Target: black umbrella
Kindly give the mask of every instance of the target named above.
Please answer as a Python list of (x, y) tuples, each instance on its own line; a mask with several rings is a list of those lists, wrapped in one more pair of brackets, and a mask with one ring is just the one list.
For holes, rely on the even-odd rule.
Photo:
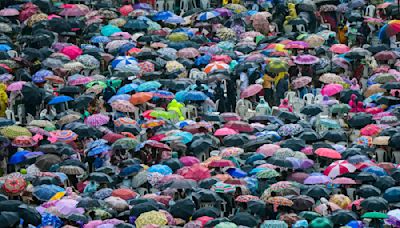
[(379, 196), (381, 193), (380, 189), (377, 188), (371, 185), (362, 185), (361, 187), (357, 189), (357, 195), (359, 195), (361, 197), (366, 198), (374, 196)]
[(303, 139), (297, 138), (291, 138), (282, 142), (280, 145), (283, 148), (289, 148), (295, 151), (299, 151), (303, 148), (306, 147), (306, 143)]
[(261, 136), (263, 137), (259, 137), (255, 140), (252, 140), (248, 142), (242, 146), (244, 150), (249, 151), (254, 151), (261, 146), (265, 144), (267, 144), (271, 143), (271, 136)]
[(343, 159), (346, 159), (352, 156), (357, 155), (365, 155), (361, 149), (357, 148), (348, 148), (341, 154)]
[(381, 85), (381, 88), (388, 90), (396, 89), (400, 89), (400, 82), (386, 82), (385, 84)]
[(203, 226), (209, 228), (214, 227), (220, 223), (226, 222), (230, 222), (231, 221), (227, 218), (223, 217), (221, 218), (217, 218), (209, 221)]
[(91, 174), (90, 172), (89, 179), (95, 181), (99, 183), (104, 183), (108, 184), (112, 182), (113, 182), (112, 178), (108, 175), (104, 173), (98, 172), (92, 172)]
[(208, 179), (204, 179), (200, 181), (199, 180), (198, 187), (204, 189), (209, 189), (215, 184), (219, 181), (213, 178), (206, 178)]
[(388, 201), (381, 197), (369, 197), (365, 199), (360, 204), (363, 209), (373, 211), (378, 211), (387, 210), (388, 208)]
[(64, 143), (58, 142), (53, 144), (49, 144), (41, 145), (38, 149), (38, 151), (43, 151), (41, 152), (47, 153), (63, 155), (71, 155), (76, 153), (74, 149), (69, 145)]
[(378, 178), (378, 176), (376, 174), (364, 172), (362, 172), (358, 174), (355, 178), (355, 179), (363, 182), (364, 183), (371, 183), (375, 182)]
[(239, 45), (241, 46), (236, 46), (235, 50), (241, 52), (245, 54), (247, 54), (255, 50), (255, 46), (245, 45)]
[(23, 204), (21, 201), (17, 200), (9, 200), (5, 201), (0, 201), (0, 211), (4, 211), (17, 212), (19, 210), (19, 206)]
[(191, 38), (191, 41), (201, 44), (203, 44), (208, 43), (208, 39), (204, 36), (201, 35), (197, 36), (193, 36), (195, 37)]
[(197, 185), (197, 183), (193, 180), (185, 179), (181, 179), (183, 180), (174, 180), (167, 184), (166, 183), (166, 187), (173, 189), (192, 189), (196, 187)]
[(81, 161), (74, 159), (67, 159), (69, 160), (65, 160), (58, 165), (63, 166), (76, 166), (81, 168), (85, 170), (86, 170), (86, 168), (85, 163), (84, 165)]
[(379, 44), (377, 45), (368, 47), (367, 50), (371, 52), (373, 54), (375, 54), (382, 51), (389, 50), (389, 47), (387, 45), (383, 44)]
[(294, 123), (300, 120), (300, 117), (295, 114), (296, 113), (286, 111), (283, 111), (279, 112), (279, 113), (277, 117), (287, 123)]
[(374, 122), (373, 117), (371, 114), (363, 113), (357, 113), (348, 120), (348, 122), (349, 126), (353, 128), (360, 129), (364, 127), (369, 124), (370, 124)]
[(395, 181), (400, 182), (400, 170), (397, 169), (391, 173), (391, 176)]
[(16, 212), (15, 212), (4, 211), (0, 212), (0, 227), (5, 228), (14, 227), (19, 223), (20, 219), (20, 217), (18, 213)]
[(44, 90), (38, 87), (32, 83), (27, 83), (23, 85), (22, 89), (23, 99), (23, 103), (26, 104), (33, 105), (37, 105), (41, 104), (42, 101), (44, 96)]
[(400, 133), (400, 129), (398, 128), (385, 128), (387, 129), (383, 129), (379, 134), (379, 136), (392, 136), (396, 134), (396, 133)]
[(160, 55), (158, 54), (154, 51), (145, 51), (138, 53), (136, 56), (136, 58), (143, 60), (151, 59), (155, 59), (155, 58)]
[(204, 207), (206, 208), (201, 208), (193, 213), (192, 219), (195, 220), (200, 217), (204, 216), (213, 217), (211, 218), (216, 218), (220, 217), (221, 213), (220, 210), (214, 207)]
[(0, 194), (0, 201), (7, 201), (8, 199), (8, 197), (6, 195)]
[(143, 202), (145, 203), (140, 203), (136, 205), (133, 206), (130, 212), (132, 216), (136, 216), (137, 217), (141, 214), (145, 212), (151, 211), (153, 210), (158, 211), (160, 209), (160, 205), (155, 202)]
[[(193, 67), (194, 63), (192, 60), (185, 58), (179, 58), (175, 61), (177, 61), (182, 64), (185, 68), (189, 69)], [(208, 76), (211, 77), (211, 75)]]
[(183, 167), (183, 165), (180, 161), (180, 160), (176, 158), (172, 158), (167, 160), (166, 160), (161, 163), (164, 165), (166, 165), (170, 167), (174, 172), (179, 169)]
[(237, 225), (240, 225), (250, 227), (256, 227), (259, 222), (259, 220), (255, 217), (247, 212), (237, 212), (231, 219), (231, 221)]
[(88, 107), (91, 101), (95, 98), (94, 94), (85, 94), (80, 96), (76, 99), (75, 99), (74, 103), (74, 107), (77, 109), (83, 109)]
[(346, 142), (347, 140), (347, 136), (345, 132), (341, 130), (329, 130), (331, 131), (327, 131), (322, 135), (323, 139), (336, 143), (337, 142), (343, 141)]
[(33, 207), (23, 204), (24, 205), (20, 205), (19, 208), (18, 213), (20, 217), (24, 220), (24, 224), (29, 224), (37, 226), (41, 224), (42, 220), (40, 213)]
[(162, 37), (157, 35), (153, 35), (145, 34), (147, 35), (140, 36), (137, 40), (137, 42), (143, 42), (147, 43), (156, 42), (160, 42), (162, 39)]
[(50, 185), (52, 184), (57, 185), (61, 185), (62, 183), (60, 179), (56, 177), (53, 177), (45, 176), (43, 177), (36, 177), (36, 178), (33, 182), (32, 184), (35, 186), (46, 184)]
[(282, 158), (274, 157), (270, 157), (267, 161), (267, 163), (278, 166), (286, 168), (293, 168), (293, 163), (288, 160), (286, 160)]
[(266, 203), (260, 200), (254, 200), (252, 201), (247, 202), (247, 207), (250, 213), (255, 214), (261, 217), (264, 217), (266, 213), (267, 208)]
[(196, 201), (201, 202), (214, 202), (223, 200), (218, 196), (216, 192), (206, 189), (200, 189), (198, 190), (192, 194), (193, 197)]
[(400, 133), (395, 133), (397, 134), (392, 135), (389, 140), (389, 144), (388, 145), (393, 148), (396, 149), (400, 149), (400, 142), (399, 144), (400, 140), (399, 142), (400, 138)]
[(101, 207), (101, 205), (99, 201), (90, 197), (86, 197), (81, 199), (80, 199), (77, 205), (77, 207), (79, 207), (87, 209), (96, 208)]
[[(129, 132), (135, 135), (138, 135), (140, 132), (140, 127), (138, 125), (134, 125), (130, 124), (131, 125), (122, 125), (118, 127), (115, 128), (116, 132), (120, 132), (118, 133), (125, 132)], [(117, 146), (120, 147), (124, 145), (122, 145)]]
[(314, 116), (319, 114), (319, 113), (323, 112), (323, 110), (321, 106), (319, 105), (313, 104), (311, 105), (307, 105), (302, 107), (300, 111), (300, 113), (310, 116)]
[(340, 94), (340, 101), (346, 103), (348, 103), (350, 101), (352, 94), (355, 94), (357, 96), (356, 100), (358, 101), (362, 101), (363, 99), (363, 95), (357, 90), (346, 89), (346, 90), (341, 91)]
[(148, 24), (143, 20), (128, 20), (123, 27), (125, 29), (129, 31), (139, 31), (144, 30), (148, 28)]
[(306, 25), (307, 23), (304, 19), (300, 18), (295, 18), (297, 19), (293, 19), (288, 22), (289, 25), (295, 25), (293, 26), (298, 25), (302, 25), (300, 24)]
[(80, 214), (71, 214), (67, 216), (66, 219), (74, 222), (81, 222), (86, 223), (90, 220), (89, 219), (87, 216)]
[(102, 134), (99, 130), (95, 128), (90, 126), (83, 123), (77, 122), (76, 122), (69, 124), (65, 125), (65, 129), (67, 129), (71, 130), (77, 134), (78, 134), (80, 138), (91, 137), (91, 138), (95, 138), (95, 137), (99, 138)]
[(303, 195), (298, 195), (300, 196), (293, 196), (288, 198), (293, 201), (294, 204), (293, 204), (292, 208), (299, 211), (306, 211), (312, 208), (315, 203), (314, 199), (312, 197)]
[(322, 138), (321, 137), (318, 133), (311, 129), (306, 128), (298, 137), (299, 138), (306, 141), (308, 143), (310, 143), (318, 141)]
[(115, 227), (116, 228), (135, 228), (135, 226), (131, 224), (127, 223), (118, 223), (120, 224), (116, 224)]
[(76, 86), (65, 86), (63, 87), (58, 90), (60, 94), (69, 95), (80, 94), (82, 91), (80, 87)]
[(383, 104), (389, 106), (396, 105), (400, 103), (400, 98), (399, 98), (392, 96), (383, 96), (379, 97), (376, 101), (376, 103), (381, 104)]
[(308, 187), (308, 189), (304, 190), (305, 191), (301, 193), (304, 195), (306, 195), (311, 197), (317, 200), (321, 198), (321, 197), (325, 197), (325, 198), (329, 197), (330, 192), (329, 191), (326, 187), (317, 185), (312, 186)]
[(175, 204), (170, 207), (169, 211), (173, 217), (184, 219), (186, 221), (190, 220), (189, 219), (193, 214), (195, 210), (195, 206), (194, 202), (190, 199), (183, 199), (175, 202)]
[(234, 135), (231, 135), (225, 136), (223, 140), (223, 144), (226, 146), (232, 146), (230, 147), (240, 146), (246, 144), (248, 141), (249, 143), (249, 138), (247, 134), (238, 134)]
[(60, 157), (54, 154), (46, 154), (36, 159), (35, 166), (36, 166), (42, 171), (49, 171), (49, 170), (51, 166), (59, 163), (62, 161)]
[(212, 145), (212, 140), (208, 139), (197, 139), (191, 143), (190, 148), (193, 152), (203, 152), (209, 149)]
[(385, 190), (396, 185), (396, 182), (394, 178), (390, 176), (381, 176), (373, 185), (378, 188), (382, 191), (386, 191)]
[(323, 148), (334, 149), (331, 144), (330, 144), (323, 142), (315, 142), (317, 143), (313, 143), (312, 146), (314, 151), (320, 148)]
[(358, 218), (357, 214), (351, 211), (345, 210), (340, 209), (333, 212), (331, 216), (328, 218), (335, 224), (340, 225), (344, 225), (348, 223), (353, 220), (357, 220)]

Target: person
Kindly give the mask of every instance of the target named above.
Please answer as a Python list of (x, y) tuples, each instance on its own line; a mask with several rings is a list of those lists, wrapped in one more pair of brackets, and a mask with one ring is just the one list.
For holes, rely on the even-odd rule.
[(282, 72), (278, 74), (279, 75), (275, 78), (274, 82), (276, 90), (276, 97), (275, 95), (276, 101), (274, 101), (278, 104), (284, 98), (285, 94), (289, 87), (288, 76), (286, 72)]
[(264, 100), (268, 102), (269, 106), (273, 106), (274, 105), (273, 100), (274, 95), (273, 92), (273, 86), (274, 78), (268, 75), (266, 71), (263, 77), (263, 83), (262, 83), (264, 91)]
[(218, 104), (217, 111), (221, 113), (226, 112), (227, 108), (226, 107), (226, 99), (224, 89), (220, 86), (222, 86), (220, 81), (217, 81), (216, 86), (214, 90), (214, 96), (216, 101), (219, 100)]
[(279, 106), (279, 109), (291, 112), (293, 112), (293, 108), (291, 104), (290, 106), (288, 99), (286, 98), (284, 98), (281, 102)]

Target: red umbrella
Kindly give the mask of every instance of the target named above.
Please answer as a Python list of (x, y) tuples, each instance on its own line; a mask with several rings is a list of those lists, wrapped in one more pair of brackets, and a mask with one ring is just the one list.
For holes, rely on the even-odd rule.
[(227, 167), (233, 167), (235, 166), (233, 162), (229, 160), (222, 159), (220, 160), (216, 160), (211, 162), (208, 166), (209, 167), (215, 168), (220, 167), (218, 168)]
[(241, 98), (246, 98), (251, 97), (257, 94), (263, 89), (262, 85), (258, 84), (252, 84), (242, 91), (241, 96)]
[(132, 190), (131, 189), (123, 188), (119, 188), (121, 189), (116, 189), (112, 191), (112, 196), (119, 197), (125, 200), (127, 200), (135, 198), (138, 194)]
[(211, 61), (212, 62), (224, 62), (228, 64), (232, 61), (231, 57), (227, 55), (214, 55), (216, 56), (212, 56)]
[(318, 148), (315, 152), (318, 156), (323, 157), (334, 159), (341, 159), (341, 154), (335, 150), (327, 148)]
[(388, 50), (386, 51), (382, 51), (375, 54), (374, 57), (376, 60), (383, 61), (392, 60), (398, 58), (398, 56), (392, 51), (388, 51)]
[(117, 140), (122, 138), (126, 138), (122, 135), (117, 133), (110, 132), (106, 134), (101, 138), (111, 143), (113, 143)]
[(241, 121), (230, 121), (223, 126), (229, 128), (236, 130), (240, 132), (253, 132), (254, 130), (251, 126), (251, 125), (245, 122)]
[(259, 197), (251, 195), (239, 195), (241, 196), (237, 196), (235, 200), (237, 202), (241, 202), (246, 203), (253, 200), (259, 200)]
[(343, 54), (350, 51), (350, 49), (347, 45), (343, 44), (334, 44), (334, 46), (333, 44), (329, 50), (334, 53), (339, 54)]
[(161, 143), (157, 141), (152, 140), (148, 140), (144, 142), (143, 143), (144, 146), (147, 145), (154, 148), (162, 149), (167, 150), (171, 150), (171, 148), (167, 145), (163, 143)]
[(66, 55), (72, 60), (76, 59), (79, 56), (83, 53), (81, 49), (78, 47), (74, 45), (69, 46), (65, 47), (61, 50), (61, 53)]
[(129, 16), (127, 15), (134, 10), (132, 5), (131, 4), (129, 5), (125, 5), (120, 8), (119, 9), (119, 13), (120, 11), (121, 15), (125, 16)]
[(8, 194), (13, 195), (17, 195), (23, 191), (27, 185), (25, 180), (21, 177), (16, 177), (14, 178), (7, 178), (2, 186), (4, 191)]
[(211, 177), (210, 170), (200, 164), (195, 164), (191, 166), (190, 167), (186, 166), (182, 168), (177, 171), (177, 174), (181, 175), (186, 179), (190, 179), (198, 181), (201, 180)]
[(324, 175), (328, 176), (332, 178), (338, 176), (348, 173), (351, 173), (355, 171), (356, 169), (356, 167), (352, 164), (344, 160), (340, 160), (335, 162), (334, 162), (327, 167), (324, 172)]
[(230, 128), (224, 127), (225, 128), (221, 128), (215, 131), (214, 136), (224, 136), (238, 134), (238, 132)]
[(381, 128), (374, 124), (370, 124), (364, 127), (360, 130), (360, 134), (363, 136), (373, 136), (379, 134), (379, 133), (381, 130)]

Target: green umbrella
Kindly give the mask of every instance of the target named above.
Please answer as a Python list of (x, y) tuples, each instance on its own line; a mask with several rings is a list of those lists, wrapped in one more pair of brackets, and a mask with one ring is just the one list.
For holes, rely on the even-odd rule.
[(121, 29), (118, 28), (118, 27), (111, 25), (107, 25), (101, 28), (101, 34), (105, 36), (110, 36), (115, 33), (118, 32), (122, 32)]
[(136, 148), (136, 147), (139, 143), (136, 139), (128, 138), (122, 138), (120, 139), (119, 139), (112, 144), (112, 149), (120, 149), (131, 150)]
[(272, 169), (266, 169), (261, 171), (256, 174), (256, 177), (260, 179), (268, 179), (280, 176), (280, 175), (281, 174), (276, 171)]
[(310, 228), (332, 228), (334, 227), (333, 224), (328, 218), (323, 217), (321, 218), (317, 218), (311, 221), (311, 223), (309, 225)]
[(172, 113), (166, 111), (154, 110), (156, 111), (152, 111), (150, 114), (151, 117), (162, 119), (173, 119), (174, 117)]
[(378, 219), (387, 219), (388, 217), (388, 215), (384, 213), (378, 212), (367, 212), (363, 214), (361, 218)]
[(10, 125), (12, 126), (8, 126), (0, 130), (0, 134), (1, 134), (6, 137), (12, 139), (16, 138), (18, 136), (27, 136), (31, 137), (32, 135), (30, 131), (27, 128), (21, 127), (17, 125)]
[(167, 38), (168, 40), (177, 42), (184, 41), (188, 40), (189, 39), (187, 34), (182, 32), (178, 32), (170, 34)]
[(347, 104), (337, 104), (333, 105), (330, 109), (330, 112), (333, 113), (341, 114), (348, 113), (350, 111), (351, 107)]
[(260, 36), (256, 36), (255, 39), (255, 40), (257, 44), (264, 38), (265, 38), (265, 36), (259, 35)]
[(307, 220), (311, 220), (310, 221), (315, 219), (321, 217), (321, 214), (317, 213), (318, 212), (308, 211), (303, 211), (299, 213), (299, 216)]
[(94, 86), (95, 85), (99, 85), (104, 88), (108, 87), (107, 86), (107, 84), (105, 82), (101, 81), (93, 81), (87, 84), (86, 85), (87, 88), (90, 88)]
[(288, 63), (286, 61), (278, 59), (272, 59), (267, 65), (267, 70), (270, 72), (275, 73), (279, 73), (288, 71), (289, 67)]
[(238, 226), (236, 224), (229, 222), (222, 222), (215, 226), (215, 228), (237, 228)]

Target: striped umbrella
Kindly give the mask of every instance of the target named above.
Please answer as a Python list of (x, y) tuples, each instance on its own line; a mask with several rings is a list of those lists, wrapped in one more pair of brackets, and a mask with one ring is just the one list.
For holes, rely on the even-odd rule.
[(219, 183), (214, 184), (211, 189), (216, 192), (219, 193), (231, 193), (235, 192), (235, 187), (232, 185), (221, 182), (217, 182)]
[(356, 169), (356, 167), (352, 164), (347, 161), (343, 160), (339, 160), (334, 162), (325, 169), (324, 174), (324, 175), (334, 178), (338, 176), (342, 175), (346, 173), (351, 173), (355, 171)]
[(66, 142), (70, 142), (76, 140), (78, 137), (78, 135), (72, 131), (70, 130), (58, 130), (50, 133), (52, 135), (57, 138), (57, 141)]
[(27, 185), (25, 180), (21, 177), (18, 177), (14, 178), (7, 178), (4, 183), (2, 187), (5, 192), (6, 193), (10, 195), (17, 195), (23, 191)]

